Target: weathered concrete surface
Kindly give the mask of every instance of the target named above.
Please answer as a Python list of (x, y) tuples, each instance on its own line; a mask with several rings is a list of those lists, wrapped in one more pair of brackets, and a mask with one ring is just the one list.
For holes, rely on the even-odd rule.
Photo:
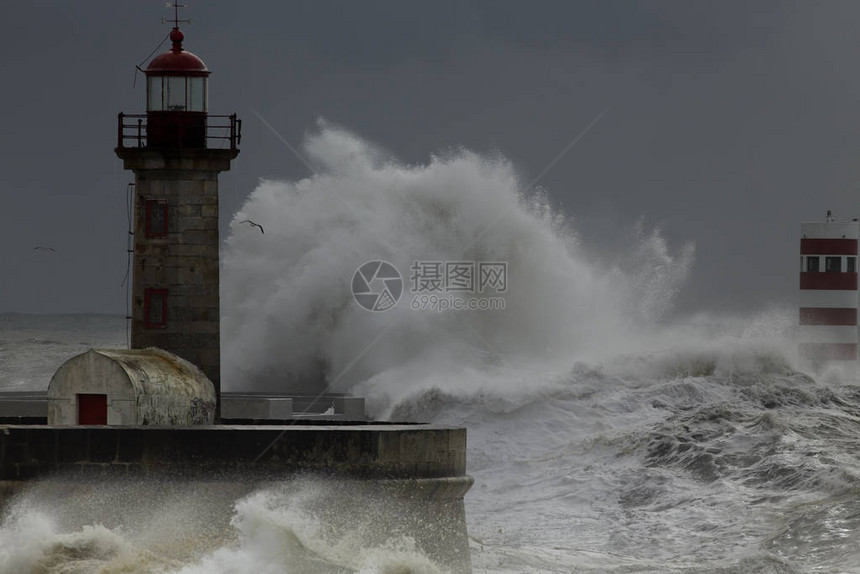
[(221, 416), (222, 422), (228, 419), (250, 419), (254, 420), (275, 419), (285, 420), (291, 417), (293, 412), (293, 402), (291, 398), (285, 397), (237, 397), (229, 399), (222, 394), (221, 401)]
[[(32, 391), (0, 391), (0, 419), (46, 419), (47, 415), (47, 404), (45, 392)], [(13, 423), (16, 424), (37, 424), (35, 421), (31, 423)], [(4, 424), (13, 424), (11, 420)]]
[(211, 524), (228, 525), (232, 504), (237, 498), (264, 488), (290, 489), (297, 484), (321, 485), (325, 499), (317, 509), (321, 519), (346, 533), (358, 531), (370, 545), (405, 536), (414, 540), (416, 547), (450, 572), (460, 574), (471, 573), (463, 498), (473, 482), (466, 474), (466, 430), (436, 425), (373, 424), (254, 426), (154, 427), (63, 427), (10, 425), (0, 426), (0, 511), (15, 497), (40, 487), (46, 493), (63, 493), (66, 500), (80, 491), (89, 504), (113, 488), (122, 491), (122, 507), (145, 516), (154, 502), (147, 489), (175, 489), (210, 500), (212, 508), (221, 508), (223, 515)]
[(152, 348), (148, 349), (118, 350), (92, 349), (63, 363), (51, 379), (47, 394), (48, 407), (47, 420), (48, 425), (74, 425), (78, 423), (78, 394), (104, 394), (107, 402), (107, 424), (112, 425), (149, 425), (160, 426), (213, 424), (217, 397), (213, 385), (201, 370), (189, 362), (164, 350)]
[(365, 398), (339, 395), (322, 395), (310, 396), (261, 393), (221, 393), (222, 422), (229, 424), (230, 419), (237, 421), (306, 419), (327, 420), (366, 421)]

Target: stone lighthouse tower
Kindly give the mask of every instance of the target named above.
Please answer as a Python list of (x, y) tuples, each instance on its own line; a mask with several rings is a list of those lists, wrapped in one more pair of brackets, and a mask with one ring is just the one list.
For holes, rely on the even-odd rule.
[(155, 347), (168, 351), (198, 366), (212, 382), (220, 401), (220, 320), (219, 287), (218, 174), (230, 169), (230, 163), (238, 154), (241, 124), (236, 115), (216, 116), (208, 114), (208, 82), (210, 71), (199, 57), (183, 49), (184, 37), (177, 18), (170, 34), (172, 49), (153, 58), (146, 70), (146, 114), (119, 114), (116, 154), (123, 160), (124, 168), (135, 173), (131, 338), (131, 349)]

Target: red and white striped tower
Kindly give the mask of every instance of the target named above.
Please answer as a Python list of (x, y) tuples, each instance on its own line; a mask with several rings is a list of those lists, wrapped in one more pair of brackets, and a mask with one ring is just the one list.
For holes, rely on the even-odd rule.
[(858, 354), (858, 279), (857, 268), (858, 240), (860, 225), (856, 220), (851, 222), (836, 222), (828, 210), (826, 221), (822, 223), (802, 223), (801, 228), (801, 256), (799, 318), (799, 348), (801, 356), (817, 368), (827, 363), (838, 363), (854, 371)]

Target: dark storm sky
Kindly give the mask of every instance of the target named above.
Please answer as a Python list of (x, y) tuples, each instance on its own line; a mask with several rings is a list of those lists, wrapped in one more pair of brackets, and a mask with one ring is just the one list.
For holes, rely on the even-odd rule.
[[(621, 248), (635, 222), (660, 227), (674, 249), (695, 242), (696, 263), (679, 303), (680, 310), (749, 312), (773, 303), (795, 304), (799, 222), (822, 219), (827, 208), (844, 218), (860, 215), (856, 199), (860, 185), (860, 74), (860, 2), (520, 1), (368, 1), (256, 2), (187, 0), (186, 48), (201, 56), (210, 68), (210, 113), (238, 113), (244, 120), (242, 151), (231, 172), (221, 178), (222, 230), (259, 178), (299, 178), (309, 172), (255, 116), (254, 109), (295, 146), (320, 116), (375, 142), (407, 163), (425, 162), (431, 153), (461, 145), (482, 152), (500, 152), (513, 161), (526, 182), (536, 176), (604, 109), (610, 110), (540, 181), (556, 205), (570, 215), (586, 244)], [(126, 185), (131, 179), (113, 152), (117, 111), (140, 113), (145, 107), (142, 75), (132, 90), (134, 69), (169, 31), (159, 20), (171, 14), (162, 1), (36, 1), (5, 4), (0, 101), (0, 312), (125, 312), (123, 278), (126, 268)], [(38, 245), (55, 247), (56, 254), (32, 249)]]

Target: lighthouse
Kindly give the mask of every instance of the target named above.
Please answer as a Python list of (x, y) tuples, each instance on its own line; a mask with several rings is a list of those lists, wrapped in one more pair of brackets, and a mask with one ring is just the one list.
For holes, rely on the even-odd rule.
[(799, 337), (800, 356), (814, 367), (837, 364), (841, 365), (850, 373), (855, 373), (858, 354), (858, 285), (857, 262), (860, 225), (856, 219), (849, 222), (838, 222), (828, 210), (825, 222), (803, 223), (801, 227), (800, 256)]
[(208, 113), (210, 71), (201, 59), (183, 48), (184, 35), (177, 15), (170, 35), (171, 49), (155, 57), (144, 71), (146, 78), (146, 114), (119, 113), (118, 119), (116, 155), (123, 160), (124, 169), (134, 172), (134, 207), (130, 345), (132, 349), (158, 348), (178, 356), (199, 367), (213, 383), (220, 407), (219, 217), (218, 175), (230, 169), (231, 161), (239, 154), (241, 123), (235, 115), (212, 115)]

